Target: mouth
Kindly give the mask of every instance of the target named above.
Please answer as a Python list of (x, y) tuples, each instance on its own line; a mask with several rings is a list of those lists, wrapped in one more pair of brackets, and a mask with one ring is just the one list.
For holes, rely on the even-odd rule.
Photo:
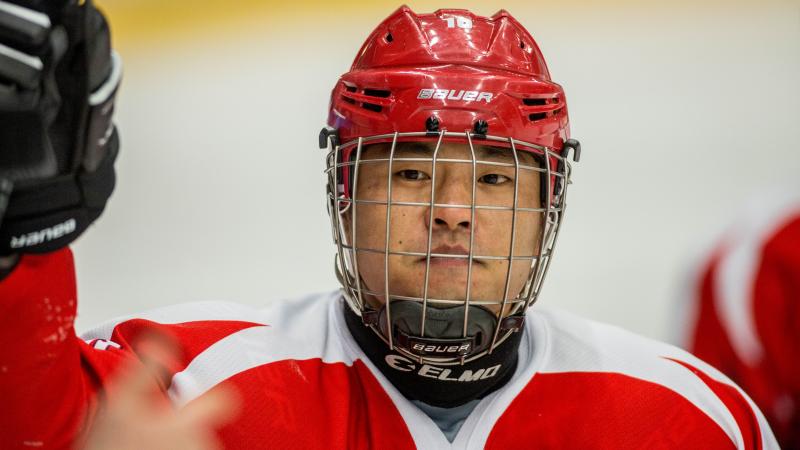
[[(439, 245), (431, 250), (430, 265), (433, 267), (469, 267), (469, 250), (461, 245), (456, 245), (452, 246), (448, 245)], [(427, 257), (423, 257), (418, 261), (423, 264), (427, 264)], [(473, 266), (483, 262), (473, 259)]]

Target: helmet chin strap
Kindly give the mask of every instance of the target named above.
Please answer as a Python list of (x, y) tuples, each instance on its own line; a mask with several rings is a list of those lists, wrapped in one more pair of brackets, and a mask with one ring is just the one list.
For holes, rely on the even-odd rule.
[[(369, 359), (406, 398), (420, 401), (433, 406), (448, 408), (459, 406), (473, 400), (483, 398), (506, 384), (513, 374), (517, 364), (521, 332), (512, 333), (510, 337), (495, 347), (493, 352), (461, 365), (439, 365), (432, 363), (423, 363), (394, 351), (342, 301), (342, 308), (348, 330)], [(438, 310), (429, 306), (426, 311), (425, 339), (445, 345), (458, 347), (462, 341), (469, 341), (476, 349), (490, 344), (483, 341), (491, 341), (491, 334), (486, 331), (493, 329), (496, 320), (491, 312), (479, 307), (469, 311), (471, 320), (468, 324), (468, 338), (463, 338), (464, 306)], [(398, 301), (391, 304), (392, 321), (397, 345), (406, 335), (411, 342), (418, 342), (420, 338), (421, 306), (418, 302)], [(380, 327), (386, 327), (386, 320), (382, 315)], [(482, 332), (486, 337), (478, 337)]]

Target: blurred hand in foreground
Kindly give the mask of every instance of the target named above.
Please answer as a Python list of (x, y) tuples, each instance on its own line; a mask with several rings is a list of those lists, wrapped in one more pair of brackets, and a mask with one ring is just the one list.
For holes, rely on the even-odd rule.
[(216, 429), (234, 419), (238, 410), (238, 396), (231, 389), (219, 386), (177, 410), (165, 400), (164, 395), (154, 391), (153, 375), (163, 366), (156, 362), (169, 360), (169, 354), (165, 347), (154, 345), (143, 365), (132, 366), (125, 370), (114, 385), (113, 401), (106, 402), (84, 440), (80, 450), (214, 450), (223, 448), (215, 434)]

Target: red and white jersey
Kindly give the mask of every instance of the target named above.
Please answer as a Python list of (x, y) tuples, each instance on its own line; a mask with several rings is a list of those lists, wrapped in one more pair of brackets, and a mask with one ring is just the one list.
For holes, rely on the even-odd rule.
[(778, 194), (760, 196), (731, 227), (701, 266), (688, 296), (692, 303), (687, 309), (692, 315), (689, 328), (683, 339), (687, 349), (725, 373), (745, 389), (764, 412), (784, 450), (800, 449), (800, 195), (789, 196)]
[[(227, 303), (199, 303), (173, 306), (106, 324), (78, 339), (72, 329), (76, 301), (72, 258), (68, 249), (46, 256), (26, 256), (14, 272), (0, 284), (0, 383), (2, 448), (67, 448), (76, 435), (92, 423), (98, 407), (98, 396), (124, 360), (136, 359), (138, 337), (155, 331), (173, 336), (183, 353), (157, 383), (167, 399), (179, 408), (221, 384), (239, 390), (244, 406), (237, 420), (218, 431), (226, 447), (233, 449), (587, 449), (778, 449), (767, 422), (746, 395), (721, 373), (682, 350), (608, 326), (562, 313), (533, 309), (526, 320), (516, 372), (506, 385), (480, 401), (451, 444), (430, 418), (401, 395), (369, 361), (346, 329), (340, 296), (336, 293), (277, 303), (263, 310)], [(114, 402), (113, 388), (105, 398)], [(427, 374), (445, 372), (428, 369)]]

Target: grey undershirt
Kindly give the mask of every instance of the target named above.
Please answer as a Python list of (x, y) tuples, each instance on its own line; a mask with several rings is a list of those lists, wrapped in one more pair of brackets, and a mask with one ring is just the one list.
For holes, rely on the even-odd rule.
[(412, 403), (430, 417), (441, 430), (449, 442), (453, 442), (458, 432), (469, 415), (481, 400), (476, 399), (462, 405), (451, 408), (445, 408), (432, 406), (417, 400), (412, 400)]

